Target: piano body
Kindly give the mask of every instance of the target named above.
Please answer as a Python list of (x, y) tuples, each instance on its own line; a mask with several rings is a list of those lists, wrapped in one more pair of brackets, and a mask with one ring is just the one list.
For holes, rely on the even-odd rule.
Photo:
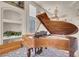
[[(50, 36), (38, 37), (40, 38), (34, 37), (30, 38), (26, 36), (23, 36), (23, 44), (27, 46), (29, 48), (28, 51), (28, 56), (32, 56), (30, 55), (31, 53), (31, 49), (35, 48), (39, 48), (41, 47), (44, 48), (42, 47), (50, 48), (48, 47), (55, 48), (63, 50), (69, 51), (69, 56), (73, 57), (74, 55), (75, 50), (76, 52), (77, 46), (77, 41), (76, 40), (77, 38), (70, 36), (68, 35), (74, 34), (78, 32), (78, 28), (73, 24), (67, 22), (61, 21), (51, 21), (46, 13), (45, 12), (40, 14), (39, 14), (36, 16), (39, 20), (45, 27), (52, 35)], [(54, 34), (61, 35), (62, 38), (55, 36), (54, 35)], [(64, 38), (63, 36), (64, 34)]]

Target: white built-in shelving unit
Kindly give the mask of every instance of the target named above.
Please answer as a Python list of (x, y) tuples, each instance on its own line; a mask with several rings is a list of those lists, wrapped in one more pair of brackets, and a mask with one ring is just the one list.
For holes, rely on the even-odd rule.
[[(1, 27), (0, 32), (0, 41), (3, 41), (8, 39), (12, 40), (10, 39), (17, 39), (21, 37), (23, 35), (18, 36), (10, 36), (12, 37), (3, 36), (3, 33), (7, 31), (12, 31), (21, 32), (23, 34), (23, 30), (24, 32), (23, 27), (24, 27), (23, 24), (24, 26), (23, 20), (24, 22), (24, 10), (23, 10), (18, 7), (10, 5), (4, 2), (1, 2), (6, 5), (2, 5), (0, 8), (0, 14), (1, 12), (0, 17), (0, 29)], [(3, 44), (2, 42), (1, 44)]]

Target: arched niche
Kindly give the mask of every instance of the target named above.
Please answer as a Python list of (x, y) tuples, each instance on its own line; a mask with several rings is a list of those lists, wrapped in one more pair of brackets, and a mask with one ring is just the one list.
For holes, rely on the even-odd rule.
[(23, 21), (22, 23), (23, 19), (23, 12), (21, 10), (12, 8), (2, 8), (2, 31), (3, 29), (2, 33), (9, 31), (21, 32), (22, 34), (23, 28), (22, 30), (23, 26)]

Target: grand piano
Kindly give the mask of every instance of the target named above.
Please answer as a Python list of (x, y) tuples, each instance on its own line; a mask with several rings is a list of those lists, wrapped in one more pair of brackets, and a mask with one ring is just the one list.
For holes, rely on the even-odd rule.
[[(77, 40), (76, 39), (78, 38), (71, 36), (69, 36), (78, 32), (78, 30), (77, 26), (76, 26), (73, 24), (68, 22), (62, 21), (51, 21), (47, 14), (44, 12), (42, 13), (41, 13), (37, 15), (36, 16), (40, 22), (44, 25), (45, 28), (49, 31), (50, 35), (41, 36), (39, 35), (38, 37), (34, 36), (30, 37), (25, 35), (23, 37), (23, 41), (22, 41), (24, 45), (28, 47), (28, 53), (27, 54), (29, 58), (31, 55), (31, 49), (32, 51), (34, 47), (35, 49), (38, 48), (39, 50), (39, 47), (41, 52), (42, 50), (42, 48), (49, 48), (49, 47), (53, 48), (57, 48), (57, 49), (69, 51), (69, 56), (72, 57), (73, 57), (75, 52), (77, 49)], [(35, 51), (36, 53), (36, 50)]]

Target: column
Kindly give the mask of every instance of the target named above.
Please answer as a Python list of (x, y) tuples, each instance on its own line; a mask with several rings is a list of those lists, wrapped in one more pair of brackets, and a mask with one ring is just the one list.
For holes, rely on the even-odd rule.
[(2, 21), (1, 16), (2, 18), (1, 12), (2, 14), (1, 10), (1, 6), (0, 9), (0, 45), (3, 44), (2, 33)]

